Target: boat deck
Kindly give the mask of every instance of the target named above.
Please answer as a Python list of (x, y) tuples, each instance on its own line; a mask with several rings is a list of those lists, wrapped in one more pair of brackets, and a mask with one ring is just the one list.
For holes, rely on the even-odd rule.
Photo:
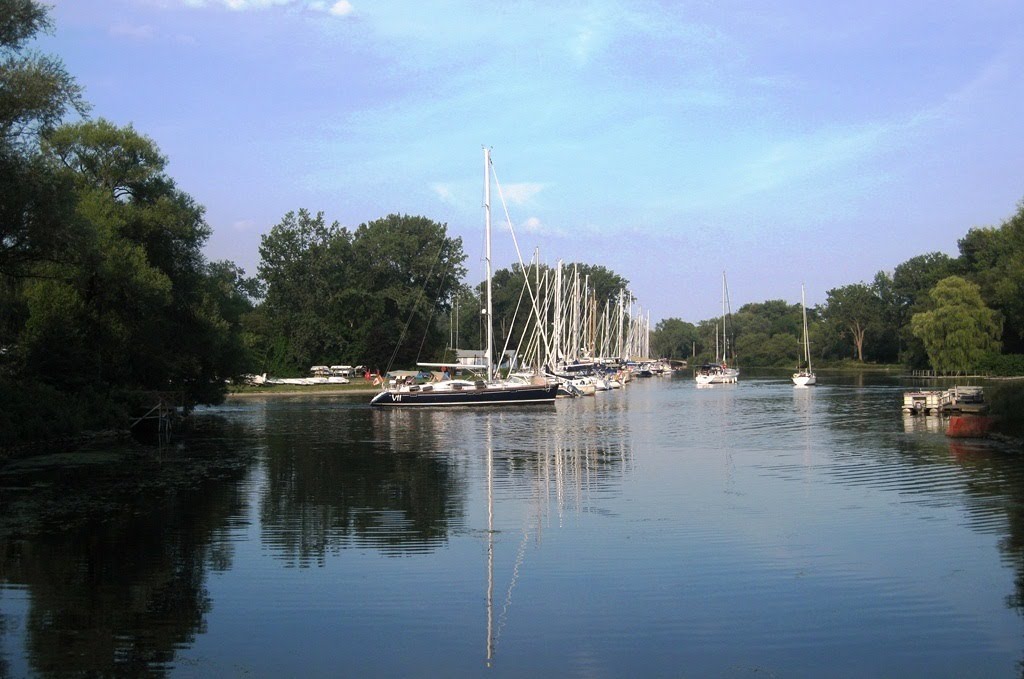
[(918, 415), (983, 414), (987, 412), (988, 406), (985, 401), (982, 387), (966, 386), (957, 386), (947, 390), (933, 390), (904, 392), (902, 411)]

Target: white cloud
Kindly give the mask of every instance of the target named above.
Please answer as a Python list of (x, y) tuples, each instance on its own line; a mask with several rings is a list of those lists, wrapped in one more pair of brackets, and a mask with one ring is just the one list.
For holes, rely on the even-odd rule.
[[(531, 216), (519, 224), (516, 232), (525, 236), (535, 236), (562, 237), (566, 235), (562, 229), (552, 227), (542, 221), (539, 217)], [(507, 222), (504, 226), (505, 230), (509, 230)]]
[(155, 36), (155, 32), (152, 26), (148, 25), (134, 25), (121, 22), (111, 26), (107, 31), (111, 36), (118, 37), (123, 37), (138, 40), (147, 40), (151, 39)]
[(539, 183), (515, 183), (502, 186), (499, 188), (500, 194), (508, 203), (515, 205), (521, 205), (527, 203), (537, 194), (544, 189), (544, 185)]
[(241, 220), (238, 220), (232, 223), (231, 227), (234, 231), (241, 232), (252, 230), (256, 227), (256, 221), (249, 219), (245, 219)]
[(335, 16), (347, 16), (354, 11), (352, 4), (346, 0), (339, 0), (333, 4), (328, 11), (331, 14)]
[(589, 59), (592, 52), (595, 49), (597, 40), (594, 30), (590, 27), (583, 27), (577, 31), (570, 43), (570, 51), (577, 63), (581, 65), (586, 63)]
[(434, 183), (430, 187), (438, 197), (443, 201), (447, 203), (455, 203), (454, 194), (450, 185), (441, 183)]
[(235, 11), (263, 10), (274, 7), (293, 7), (322, 12), (341, 17), (351, 15), (355, 9), (349, 0), (336, 0), (332, 2), (328, 0), (178, 0), (179, 4), (193, 8), (221, 7)]

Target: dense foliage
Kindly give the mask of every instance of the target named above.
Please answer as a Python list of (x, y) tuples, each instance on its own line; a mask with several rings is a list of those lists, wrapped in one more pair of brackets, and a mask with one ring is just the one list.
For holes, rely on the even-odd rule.
[(123, 426), (134, 407), (152, 405), (154, 392), (171, 393), (180, 404), (211, 403), (223, 398), (225, 381), (246, 367), (238, 302), (249, 303), (238, 274), (230, 265), (206, 263), (201, 251), (209, 232), (202, 210), (165, 172), (167, 162), (153, 141), (129, 127), (118, 127), (104, 120), (59, 124), (66, 114), (87, 112), (78, 87), (56, 59), (25, 50), (27, 39), (50, 26), (44, 8), (32, 0), (0, 0), (0, 257), (0, 403), (4, 403), (1, 443), (79, 431), (82, 427)]
[(392, 215), (366, 223), (351, 232), (335, 223), (327, 225), (322, 214), (301, 210), (289, 213), (261, 239), (259, 277), (266, 293), (261, 305), (249, 316), (247, 326), (255, 340), (257, 370), (277, 375), (305, 374), (312, 365), (361, 364), (380, 370), (440, 357), (449, 341), (447, 322), (465, 270), (461, 239), (447, 236), (447, 227), (423, 217)]
[(987, 355), (998, 352), (1000, 348), (1001, 320), (998, 314), (987, 307), (981, 298), (979, 286), (958, 276), (950, 276), (939, 281), (930, 293), (933, 304), (933, 309), (915, 314), (911, 320), (912, 331), (924, 344), (932, 366), (940, 373), (964, 373), (980, 365)]

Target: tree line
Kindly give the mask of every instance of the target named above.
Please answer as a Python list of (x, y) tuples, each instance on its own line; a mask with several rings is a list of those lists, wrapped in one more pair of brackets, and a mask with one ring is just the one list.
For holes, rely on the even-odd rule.
[[(1024, 200), (1015, 213), (998, 226), (971, 228), (958, 242), (959, 256), (935, 252), (914, 256), (889, 271), (879, 271), (872, 280), (829, 289), (824, 303), (807, 310), (813, 359), (819, 363), (898, 364), (911, 369), (930, 369), (940, 374), (955, 374), (975, 371), (990, 374), (1024, 374), (1024, 230)], [(778, 300), (743, 305), (726, 323), (740, 364), (752, 367), (793, 367), (801, 356), (802, 324), (800, 305)], [(715, 331), (722, 323), (721, 317), (692, 324), (677, 318), (663, 319), (652, 332), (652, 346), (660, 355), (704, 361), (714, 358)]]

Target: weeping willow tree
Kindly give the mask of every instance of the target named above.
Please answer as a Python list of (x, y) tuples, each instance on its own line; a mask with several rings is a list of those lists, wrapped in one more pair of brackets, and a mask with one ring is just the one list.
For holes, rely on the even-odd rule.
[(933, 370), (941, 374), (964, 373), (979, 365), (984, 356), (1000, 349), (999, 339), (1002, 329), (1002, 321), (999, 313), (987, 307), (981, 297), (979, 286), (958, 276), (950, 276), (939, 281), (929, 294), (933, 304), (933, 310), (914, 314), (911, 320), (912, 333), (923, 342)]

